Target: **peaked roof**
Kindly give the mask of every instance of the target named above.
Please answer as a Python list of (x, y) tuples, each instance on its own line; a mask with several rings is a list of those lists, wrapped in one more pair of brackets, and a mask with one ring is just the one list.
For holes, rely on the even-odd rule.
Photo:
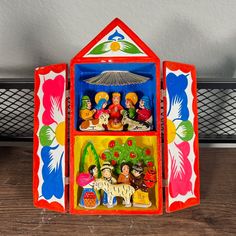
[(156, 59), (158, 58), (155, 54), (126, 24), (116, 17), (111, 23), (107, 25), (104, 29), (73, 58), (73, 61), (90, 59), (94, 60), (104, 58), (102, 59), (115, 58), (128, 58), (132, 57), (139, 58), (149, 58)]

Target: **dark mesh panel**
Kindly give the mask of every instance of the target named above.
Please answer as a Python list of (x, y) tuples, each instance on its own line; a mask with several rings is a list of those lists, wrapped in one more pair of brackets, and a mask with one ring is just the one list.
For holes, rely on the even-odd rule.
[(199, 132), (200, 136), (210, 137), (219, 136), (236, 136), (236, 89), (198, 89), (198, 101), (199, 123)]
[(31, 89), (0, 89), (0, 133), (1, 137), (33, 137), (33, 123), (34, 101), (34, 95)]
[[(199, 123), (199, 138), (206, 140), (210, 139), (219, 140), (223, 137), (229, 140), (236, 137), (236, 89), (205, 89), (198, 89), (198, 101)], [(8, 138), (33, 138), (33, 121), (34, 103), (33, 86), (26, 89), (23, 84), (19, 88), (15, 88), (13, 83), (11, 88), (0, 87), (0, 136), (1, 140)], [(163, 103), (161, 106), (161, 113), (163, 117)], [(162, 125), (163, 123), (163, 118), (162, 119)]]

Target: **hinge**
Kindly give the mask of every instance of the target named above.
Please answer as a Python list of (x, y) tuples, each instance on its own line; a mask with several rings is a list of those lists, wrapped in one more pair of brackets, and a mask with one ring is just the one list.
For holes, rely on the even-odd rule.
[(65, 185), (69, 185), (69, 177), (65, 177), (64, 179), (65, 181)]
[(67, 99), (68, 97), (69, 99), (70, 94), (70, 90), (68, 89), (67, 89), (65, 94)]
[(162, 184), (163, 187), (167, 187), (168, 185), (168, 180), (167, 179), (163, 179)]
[(166, 90), (165, 89), (161, 89), (161, 99), (162, 101), (165, 96), (166, 98)]

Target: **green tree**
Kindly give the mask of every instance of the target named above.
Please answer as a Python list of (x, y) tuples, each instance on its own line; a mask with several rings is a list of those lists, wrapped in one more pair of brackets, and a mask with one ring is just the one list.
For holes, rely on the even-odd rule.
[(134, 138), (128, 138), (125, 143), (122, 144), (117, 141), (113, 140), (111, 140), (108, 144), (108, 148), (102, 152), (101, 156), (99, 157), (104, 161), (108, 161), (114, 166), (118, 168), (115, 168), (118, 175), (120, 172), (120, 166), (123, 162), (128, 163), (132, 165), (142, 162), (145, 166), (153, 166), (153, 155), (152, 157), (150, 148), (145, 147), (143, 148), (137, 145), (136, 143), (136, 139)]
[(85, 146), (83, 150), (80, 162), (80, 167), (79, 171), (80, 173), (85, 172), (87, 171), (89, 166), (95, 164), (97, 166), (98, 170), (98, 177), (101, 177), (100, 168), (100, 166), (99, 155), (98, 155), (93, 143), (92, 142), (88, 142)]

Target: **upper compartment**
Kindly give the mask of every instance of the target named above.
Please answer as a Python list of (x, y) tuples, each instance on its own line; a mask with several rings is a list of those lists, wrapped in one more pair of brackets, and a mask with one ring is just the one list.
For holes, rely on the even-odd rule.
[[(156, 107), (155, 103), (156, 99), (156, 69), (154, 63), (96, 63), (92, 64), (79, 64), (75, 65), (75, 109), (74, 113), (75, 117), (74, 125), (75, 129), (82, 131), (100, 131), (104, 130), (117, 131), (142, 131), (155, 130), (156, 116)], [(89, 117), (86, 121), (86, 112), (91, 114), (93, 119), (90, 119), (90, 125), (86, 130), (86, 122), (88, 123)], [(145, 80), (137, 83), (128, 82), (129, 78), (137, 80)], [(98, 119), (101, 124), (92, 125)], [(107, 121), (104, 120), (103, 113), (107, 115)], [(90, 83), (92, 77), (93, 79), (99, 82)], [(142, 100), (144, 100), (144, 108), (142, 108)], [(115, 96), (120, 101), (115, 101)], [(105, 80), (105, 84), (101, 82)], [(91, 105), (87, 103), (90, 101)], [(125, 81), (123, 85), (122, 81)], [(109, 83), (114, 83), (110, 85)]]
[(160, 113), (159, 109), (160, 99), (160, 72), (160, 66), (159, 59), (137, 35), (121, 21), (116, 18), (82, 50), (72, 59), (71, 66), (72, 110), (73, 114), (72, 121), (74, 131), (142, 131), (159, 130), (159, 122)]

